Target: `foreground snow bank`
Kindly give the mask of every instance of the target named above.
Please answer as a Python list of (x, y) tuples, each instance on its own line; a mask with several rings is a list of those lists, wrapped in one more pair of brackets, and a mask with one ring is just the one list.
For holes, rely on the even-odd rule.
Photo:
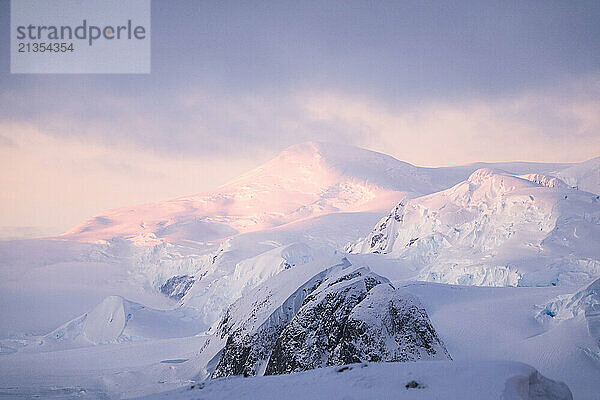
[(427, 361), (428, 362), (354, 364), (341, 367), (330, 367), (286, 375), (253, 377), (248, 378), (238, 377), (220, 379), (191, 385), (185, 388), (146, 397), (146, 399), (282, 399), (388, 399), (392, 398), (421, 399), (467, 399), (539, 400), (543, 399), (568, 400), (573, 398), (569, 388), (564, 384), (546, 378), (533, 368), (525, 364), (513, 362), (473, 362)]

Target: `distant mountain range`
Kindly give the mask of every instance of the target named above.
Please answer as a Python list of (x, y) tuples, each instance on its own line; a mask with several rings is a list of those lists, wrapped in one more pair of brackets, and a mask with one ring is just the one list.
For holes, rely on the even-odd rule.
[(241, 233), (262, 230), (321, 215), (339, 212), (380, 211), (389, 209), (403, 198), (420, 196), (446, 189), (464, 180), (477, 169), (487, 167), (518, 174), (536, 173), (557, 176), (571, 186), (596, 193), (600, 192), (600, 158), (578, 164), (508, 163), (479, 163), (455, 167), (429, 168), (417, 167), (384, 154), (350, 146), (330, 143), (308, 142), (289, 147), (272, 160), (218, 188), (209, 192), (160, 202), (109, 210), (98, 215), (65, 233), (61, 238), (80, 241), (97, 242), (122, 236), (140, 244), (155, 244), (163, 241), (178, 242), (187, 240), (203, 242), (219, 240)]

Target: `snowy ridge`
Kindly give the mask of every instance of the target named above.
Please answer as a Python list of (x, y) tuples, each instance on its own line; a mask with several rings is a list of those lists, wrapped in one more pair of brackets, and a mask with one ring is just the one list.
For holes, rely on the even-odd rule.
[(557, 180), (539, 175), (518, 176), (489, 169), (481, 169), (474, 172), (467, 180), (447, 190), (418, 198), (403, 200), (385, 217), (378, 223), (369, 236), (348, 247), (350, 253), (384, 253), (406, 265), (417, 265), (420, 270), (419, 279), (445, 283), (498, 286), (568, 284), (580, 284), (600, 275), (600, 250), (595, 244), (594, 238), (600, 238), (600, 201), (596, 195), (568, 188)]
[(227, 308), (222, 318), (216, 321), (209, 331), (211, 335), (199, 353), (194, 362), (197, 367), (197, 378), (201, 380), (207, 379), (212, 375), (221, 356), (222, 351), (231, 336), (253, 335), (268, 319), (274, 322), (286, 318), (286, 311), (278, 311), (287, 300), (287, 304), (293, 303), (295, 298), (303, 293), (304, 284), (310, 284), (313, 278), (332, 265), (345, 265), (339, 254), (330, 257), (291, 268), (284, 269), (250, 290)]
[(294, 243), (273, 248), (273, 245), (265, 246), (268, 250), (262, 252), (258, 246), (253, 247), (254, 252), (259, 251), (259, 255), (252, 255), (253, 252), (246, 253), (243, 248), (229, 249), (230, 243), (222, 246), (214, 254), (211, 263), (207, 265), (202, 276), (183, 297), (182, 304), (196, 309), (209, 326), (218, 320), (232, 303), (243, 296), (260, 284), (283, 271), (299, 268), (313, 268), (317, 264), (321, 269), (328, 263), (335, 263), (339, 258), (331, 248), (314, 249), (304, 243)]
[[(269, 309), (265, 307), (269, 302), (270, 292), (267, 298), (253, 302), (251, 311), (243, 317), (242, 323), (237, 326), (230, 321), (232, 315), (239, 311), (235, 305), (228, 311), (219, 325), (217, 335), (222, 338), (227, 337), (224, 349), (212, 374), (212, 378), (234, 375), (249, 375), (264, 374), (273, 347), (281, 330), (294, 316), (303, 303), (306, 297), (326, 276), (325, 270), (310, 279), (301, 286), (264, 320), (264, 316)], [(260, 296), (265, 294), (259, 289), (256, 293)]]
[(533, 182), (541, 186), (548, 187), (564, 187), (567, 185), (563, 181), (555, 177), (534, 173), (532, 174), (518, 175), (517, 177)]

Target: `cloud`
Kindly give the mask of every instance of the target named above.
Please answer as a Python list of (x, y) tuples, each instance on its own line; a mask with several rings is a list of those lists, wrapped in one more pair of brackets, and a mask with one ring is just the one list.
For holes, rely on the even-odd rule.
[(533, 160), (540, 161), (579, 161), (597, 155), (600, 126), (600, 78), (595, 75), (550, 87), (508, 94), (498, 97), (480, 97), (392, 102), (349, 92), (299, 87), (285, 91), (256, 90), (231, 94), (214, 89), (190, 87), (181, 90), (151, 91), (143, 95), (134, 93), (94, 90), (95, 96), (86, 96), (83, 88), (76, 89), (67, 96), (52, 93), (41, 90), (5, 93), (0, 100), (0, 122), (33, 127), (50, 136), (74, 140), (89, 140), (114, 148), (134, 148), (166, 157), (237, 157), (264, 160), (288, 145), (309, 140), (316, 140), (348, 143), (390, 153), (403, 160), (420, 165), (447, 165), (479, 161)]
[(0, 133), (11, 138), (17, 147), (0, 147), (0, 180), (4, 189), (0, 193), (0, 219), (5, 226), (45, 226), (64, 231), (85, 219), (106, 209), (161, 200), (207, 191), (263, 161), (253, 155), (232, 157), (188, 156), (174, 156), (157, 153), (131, 145), (109, 145), (89, 137), (59, 137), (51, 135), (31, 125), (1, 123)]
[(24, 225), (68, 228), (105, 209), (171, 198), (209, 190), (267, 160), (289, 145), (309, 140), (318, 140), (351, 144), (390, 154), (399, 159), (423, 166), (455, 165), (479, 161), (508, 161), (515, 160), (557, 162), (581, 161), (597, 156), (600, 147), (600, 84), (598, 77), (589, 77), (549, 88), (518, 93), (498, 98), (479, 98), (412, 102), (395, 104), (341, 91), (309, 90), (299, 89), (285, 93), (252, 92), (231, 96), (191, 87), (175, 93), (163, 93), (164, 98), (99, 92), (91, 99), (78, 93), (71, 98), (61, 98), (64, 105), (45, 112), (42, 105), (47, 99), (40, 95), (27, 112), (14, 108), (23, 101), (14, 101), (12, 110), (0, 111), (0, 179), (5, 190), (0, 193), (0, 218), (6, 226)]
[(7, 147), (12, 148), (16, 147), (16, 143), (9, 137), (2, 135), (0, 135), (0, 147)]
[(574, 162), (581, 161), (600, 155), (600, 82), (596, 77), (586, 78), (586, 84), (578, 82), (552, 89), (523, 93), (498, 99), (475, 99), (452, 102), (434, 102), (409, 105), (395, 108), (363, 98), (334, 93), (311, 93), (299, 97), (299, 103), (303, 105), (309, 120), (346, 132), (352, 142), (361, 146), (391, 154), (400, 159), (419, 165), (436, 166), (461, 164), (479, 161), (511, 161), (516, 160), (550, 162)]

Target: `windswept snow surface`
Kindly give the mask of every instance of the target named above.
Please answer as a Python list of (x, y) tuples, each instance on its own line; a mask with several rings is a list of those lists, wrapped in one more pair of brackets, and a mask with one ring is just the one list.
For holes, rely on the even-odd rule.
[(512, 362), (430, 362), (353, 364), (343, 367), (332, 367), (285, 375), (253, 377), (248, 378), (238, 377), (214, 380), (206, 383), (189, 385), (185, 388), (170, 392), (144, 397), (149, 400), (170, 399), (269, 399), (278, 400), (283, 398), (292, 400), (317, 399), (329, 400), (334, 399), (384, 399), (399, 398), (406, 399), (475, 400), (488, 399), (521, 400), (525, 399), (534, 400), (569, 400), (573, 398), (567, 386), (561, 383), (553, 381), (543, 376), (533, 368), (524, 364)]
[(129, 398), (174, 389), (191, 383), (196, 371), (196, 366), (186, 361), (179, 363), (169, 363), (173, 360), (189, 360), (207, 339), (203, 336), (107, 344), (59, 351), (37, 352), (19, 352), (0, 356), (0, 399), (28, 399), (32, 398), (51, 399), (114, 399)]
[(572, 295), (566, 295), (560, 296), (543, 306), (535, 318), (541, 323), (548, 325), (552, 328), (560, 327), (561, 325), (578, 324), (587, 323), (587, 329), (589, 336), (595, 344), (589, 345), (589, 340), (581, 341), (579, 344), (581, 351), (585, 353), (598, 369), (600, 366), (600, 279), (598, 279), (585, 288)]
[(435, 327), (455, 361), (498, 360), (509, 360), (522, 362), (533, 366), (543, 375), (567, 384), (576, 400), (595, 400), (600, 392), (600, 364), (586, 349), (597, 347), (594, 338), (590, 335), (584, 315), (556, 324), (543, 323), (537, 317), (540, 309), (557, 297), (572, 294), (573, 287), (493, 287), (457, 286), (424, 282), (405, 283), (403, 288), (419, 298), (425, 306)]

